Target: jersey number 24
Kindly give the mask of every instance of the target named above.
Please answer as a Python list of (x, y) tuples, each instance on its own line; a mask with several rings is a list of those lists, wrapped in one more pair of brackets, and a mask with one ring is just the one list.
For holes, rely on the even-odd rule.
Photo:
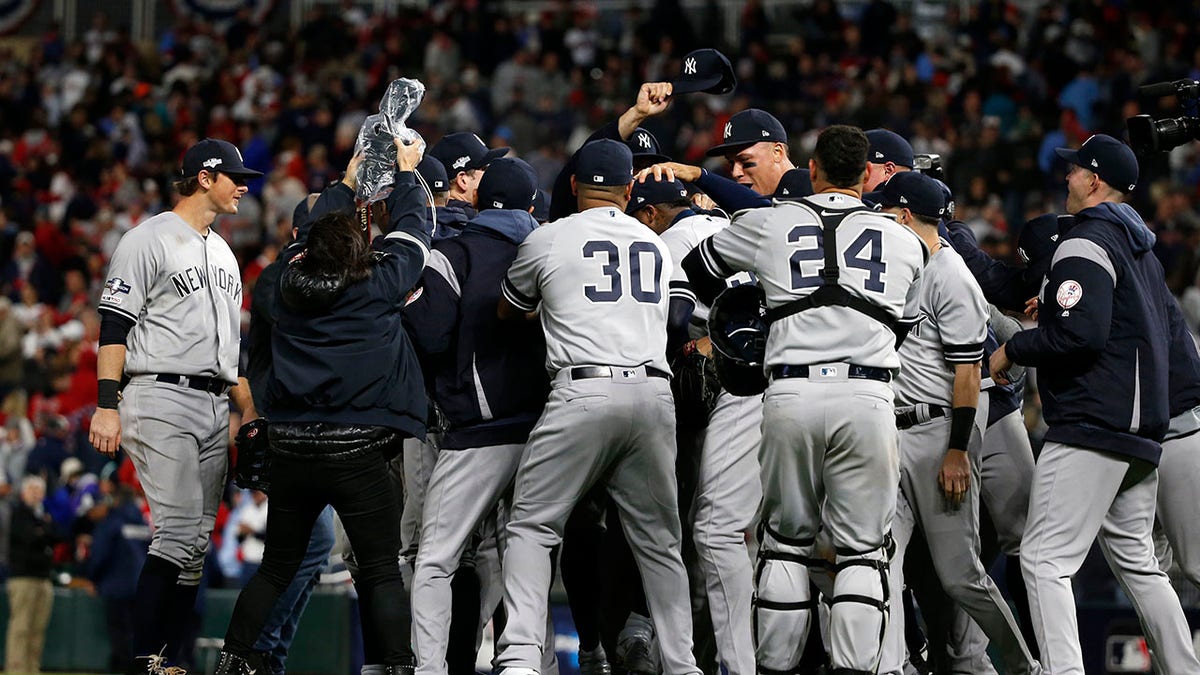
[[(815, 269), (814, 273), (806, 274), (802, 263), (810, 261), (824, 261), (823, 227), (816, 225), (798, 225), (790, 231), (787, 238), (789, 244), (803, 244), (790, 256), (791, 290), (822, 286), (824, 281), (820, 273), (824, 266)], [(883, 292), (886, 286), (881, 276), (886, 273), (887, 264), (883, 260), (883, 236), (881, 230), (865, 229), (843, 252), (844, 267), (861, 269), (867, 272), (864, 289), (871, 292)], [(815, 242), (815, 246), (807, 246), (806, 240)]]
[[(628, 245), (629, 277), (629, 293), (636, 302), (654, 304), (660, 302), (662, 297), (661, 280), (663, 268), (663, 257), (655, 245), (646, 241), (635, 241)], [(602, 303), (617, 302), (624, 293), (619, 249), (614, 242), (603, 240), (590, 240), (583, 245), (582, 254), (585, 259), (604, 258), (601, 273), (607, 277), (607, 289), (597, 285), (584, 285), (584, 294), (591, 302)], [(645, 274), (652, 275), (647, 289)], [(646, 262), (652, 271), (648, 273), (645, 267)]]

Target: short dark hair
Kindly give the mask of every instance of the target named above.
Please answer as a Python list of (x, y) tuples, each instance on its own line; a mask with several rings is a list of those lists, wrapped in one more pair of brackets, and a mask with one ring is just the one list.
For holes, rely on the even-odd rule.
[(869, 141), (861, 128), (845, 125), (830, 125), (819, 134), (812, 158), (821, 169), (827, 182), (838, 188), (849, 188), (861, 183), (866, 169)]
[(307, 239), (305, 256), (299, 264), (306, 273), (317, 276), (342, 277), (348, 284), (370, 277), (370, 249), (367, 238), (357, 220), (349, 213), (334, 211), (322, 215), (312, 223)]
[(181, 196), (186, 197), (193, 195), (199, 190), (198, 176), (194, 176), (173, 181), (173, 187)]
[(921, 224), (930, 227), (938, 227), (940, 223), (940, 219), (918, 214), (914, 212), (912, 215), (915, 220)]

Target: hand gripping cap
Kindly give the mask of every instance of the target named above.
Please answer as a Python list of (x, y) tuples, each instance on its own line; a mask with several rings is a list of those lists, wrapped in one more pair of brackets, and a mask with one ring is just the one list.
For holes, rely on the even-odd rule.
[(767, 383), (764, 367), (764, 362), (769, 325), (765, 317), (766, 308), (764, 292), (756, 285), (743, 284), (724, 290), (714, 301), (710, 311), (708, 322), (709, 335), (714, 348), (714, 357), (718, 376), (723, 387), (732, 394), (739, 396), (757, 395), (765, 390)]

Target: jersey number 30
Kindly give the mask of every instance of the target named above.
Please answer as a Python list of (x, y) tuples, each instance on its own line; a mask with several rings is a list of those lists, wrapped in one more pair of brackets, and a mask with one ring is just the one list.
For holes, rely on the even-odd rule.
[[(651, 242), (635, 241), (628, 246), (629, 274), (629, 293), (635, 301), (652, 304), (660, 302), (662, 297), (661, 284), (663, 261), (661, 253)], [(582, 255), (586, 260), (603, 256), (604, 262), (600, 272), (608, 278), (608, 288), (602, 288), (597, 285), (585, 285), (583, 290), (586, 297), (593, 302), (602, 303), (610, 303), (618, 301), (623, 296), (622, 276), (619, 249), (614, 242), (602, 240), (592, 240), (583, 244)], [(643, 265), (649, 262), (652, 269), (652, 278), (648, 289), (643, 276), (646, 272)]]
[[(845, 267), (865, 270), (867, 274), (864, 284), (864, 290), (872, 292), (883, 292), (886, 288), (881, 276), (886, 272), (887, 264), (883, 260), (882, 232), (878, 230), (866, 229), (844, 250), (843, 258)], [(802, 246), (791, 255), (790, 260), (792, 290), (823, 286), (824, 282), (819, 268), (810, 274), (805, 274), (802, 264), (807, 261), (824, 261), (823, 230), (821, 226), (813, 225), (798, 225), (789, 232), (787, 240), (789, 244), (806, 243), (805, 238), (815, 242), (815, 246)]]

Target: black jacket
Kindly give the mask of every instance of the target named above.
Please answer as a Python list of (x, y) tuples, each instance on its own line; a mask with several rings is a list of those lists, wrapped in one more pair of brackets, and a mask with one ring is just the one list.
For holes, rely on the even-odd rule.
[(287, 267), (282, 276), (277, 297), (277, 321), (272, 337), (274, 372), (266, 395), (273, 423), (319, 423), (386, 427), (417, 438), (423, 436), (428, 405), (418, 360), (400, 320), (406, 294), (416, 284), (429, 253), (429, 237), (425, 230), (425, 197), (411, 173), (397, 173), (395, 186), (389, 196), (390, 230), (372, 241), (375, 257), (370, 278), (347, 285), (340, 281), (308, 276), (295, 262), (305, 247), (311, 223), (324, 214), (336, 210), (354, 211), (354, 193), (341, 182), (325, 190), (313, 207), (309, 220), (300, 227), (296, 240), (280, 254)]
[(52, 524), (44, 514), (40, 515), (22, 501), (17, 500), (14, 505), (11, 520), (9, 556), (10, 576), (48, 579), (51, 571), (55, 538)]
[(1157, 466), (1169, 420), (1168, 379), (1170, 334), (1167, 307), (1173, 301), (1165, 284), (1163, 269), (1151, 251), (1155, 237), (1129, 205), (1107, 202), (1079, 211), (1073, 225), (1063, 230), (1040, 302), (1038, 328), (1017, 333), (1007, 344), (1007, 354), (1016, 364), (1037, 367), (1047, 429), (1046, 440), (1144, 460)]
[(537, 322), (503, 321), (496, 316), (501, 284), (523, 240), (537, 225), (526, 211), (484, 210), (470, 222), (458, 237), (436, 241), (418, 293), (405, 309), (404, 323), (418, 348), (435, 399), (450, 423), (441, 443), (442, 449), (464, 449), (525, 442), (542, 411), (550, 386), (544, 370), (545, 346), (542, 328)]

